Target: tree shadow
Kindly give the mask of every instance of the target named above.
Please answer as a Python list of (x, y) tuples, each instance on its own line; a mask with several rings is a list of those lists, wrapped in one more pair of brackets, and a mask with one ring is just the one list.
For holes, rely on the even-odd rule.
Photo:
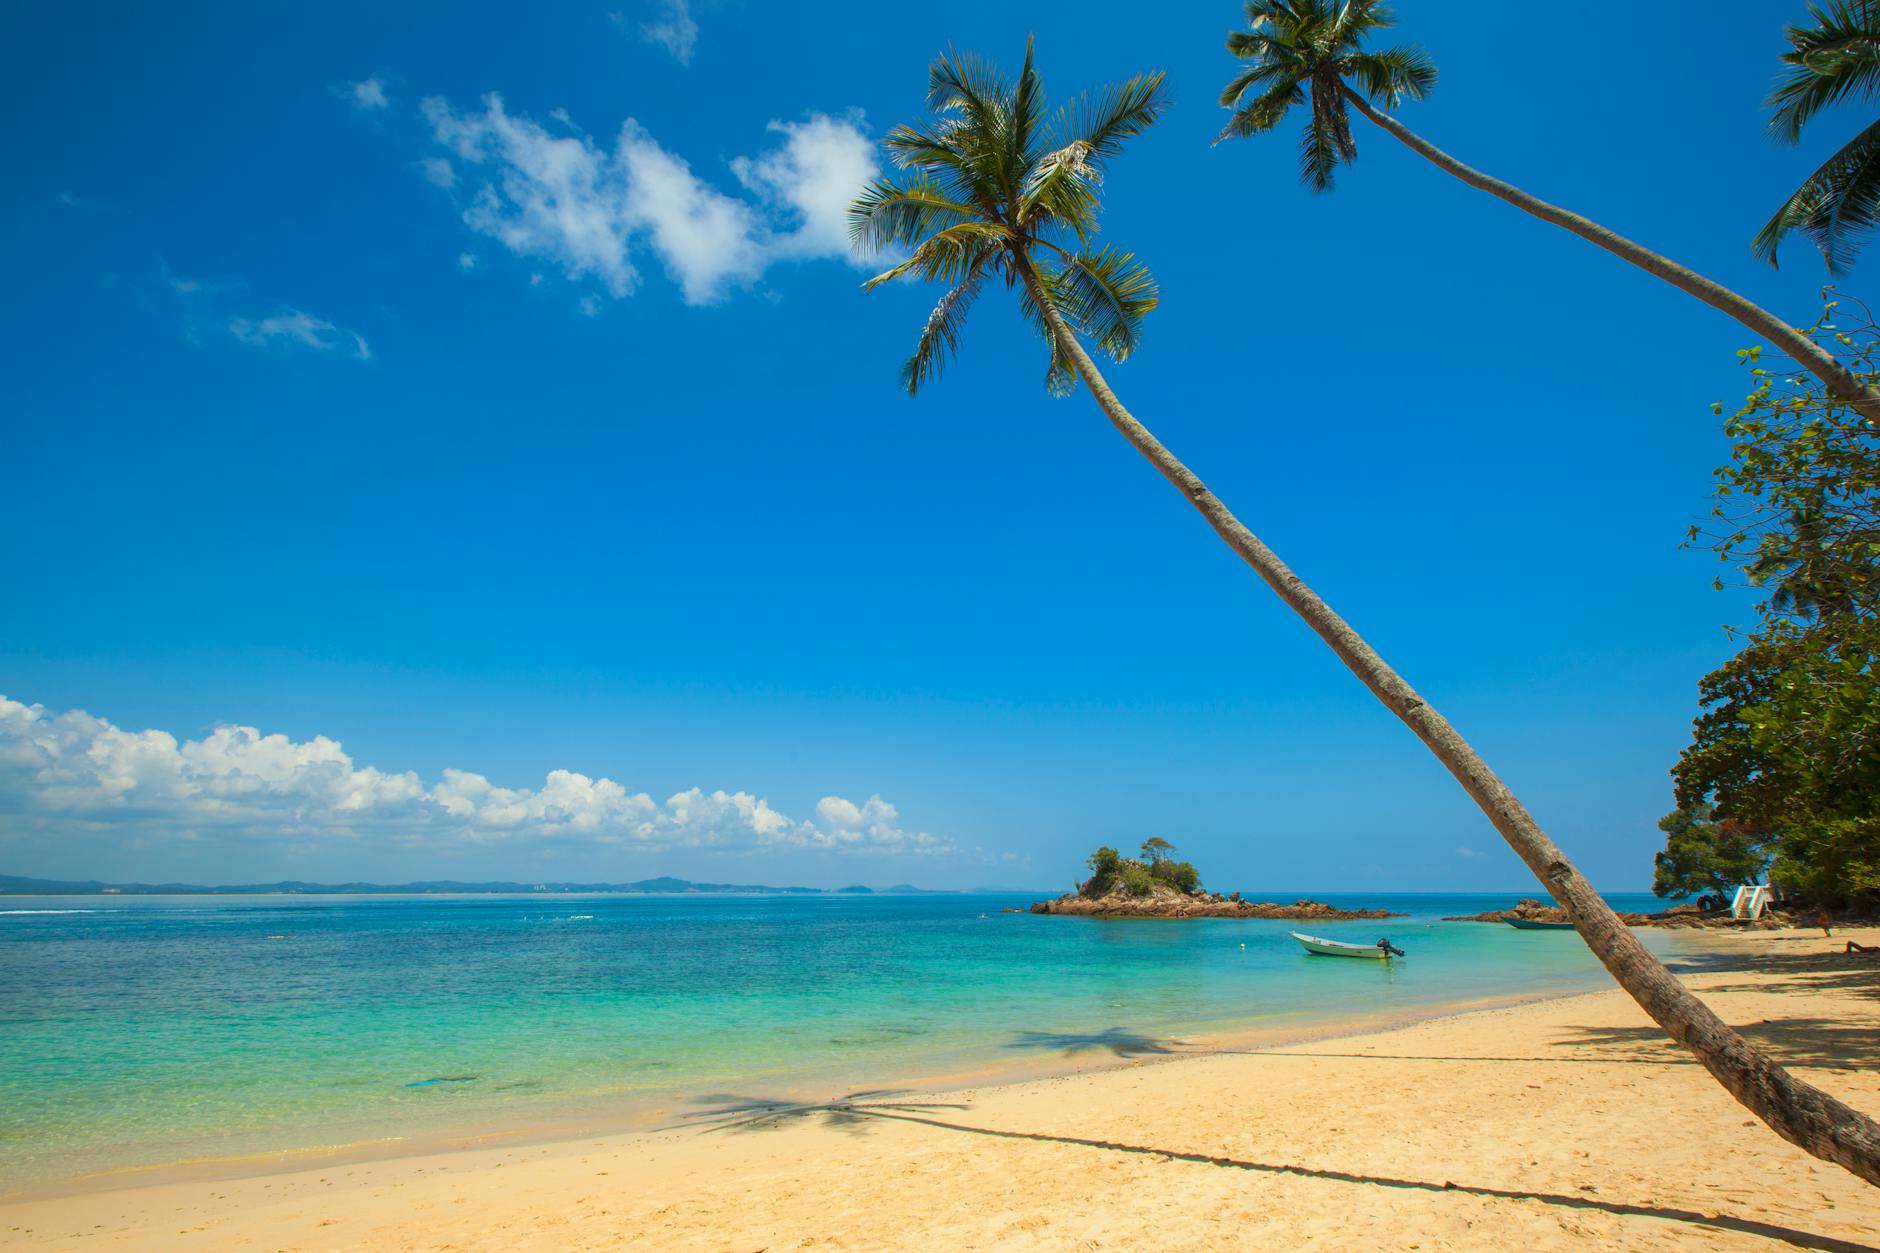
[(1181, 1041), (1152, 1037), (1113, 1026), (1100, 1032), (1021, 1032), (1003, 1047), (1011, 1049), (1061, 1052), (1066, 1055), (1103, 1051), (1124, 1059), (1156, 1055), (1171, 1055), (1191, 1051)]
[(957, 1103), (925, 1102), (896, 1099), (910, 1095), (907, 1089), (860, 1090), (825, 1102), (805, 1102), (727, 1094), (706, 1094), (694, 1098), (694, 1103), (714, 1106), (686, 1119), (682, 1125), (699, 1128), (706, 1133), (723, 1131), (748, 1132), (777, 1128), (790, 1123), (816, 1123), (851, 1134), (866, 1134), (869, 1119), (934, 1110), (963, 1110), (971, 1107)]
[(953, 1132), (1004, 1139), (1066, 1145), (1251, 1172), (1418, 1192), (1453, 1192), (1492, 1200), (1529, 1201), (1562, 1208), (1682, 1223), (1697, 1227), (1757, 1236), (1827, 1253), (1880, 1253), (1874, 1246), (1750, 1218), (1673, 1207), (1611, 1201), (1588, 1196), (1384, 1176), (1281, 1163), (1269, 1163), (1106, 1140), (977, 1126), (928, 1115), (929, 1110), (971, 1108), (967, 1105), (895, 1101), (905, 1090), (862, 1091), (827, 1103), (774, 1102), (721, 1095), (696, 1098), (700, 1103), (719, 1102), (722, 1108), (707, 1112), (704, 1120), (724, 1119), (706, 1130), (760, 1130), (807, 1118), (824, 1117), (829, 1125), (850, 1129), (871, 1120), (900, 1121)]
[[(1880, 1064), (1880, 1032), (1869, 1025), (1851, 1026), (1839, 1020), (1816, 1018), (1789, 1018), (1735, 1026), (1737, 1031), (1780, 1063), (1794, 1066), (1848, 1069), (1865, 1068)], [(1568, 1028), (1573, 1034), (1562, 1041), (1565, 1046), (1627, 1054), (1596, 1059), (1610, 1061), (1636, 1061), (1664, 1064), (1690, 1059), (1690, 1055), (1657, 1027), (1580, 1027)]]
[(1233, 1055), (1256, 1057), (1316, 1058), (1410, 1062), (1533, 1064), (1607, 1065), (1627, 1064), (1660, 1066), (1697, 1064), (1694, 1058), (1679, 1049), (1676, 1054), (1662, 1057), (1543, 1057), (1529, 1056), (1523, 1057), (1478, 1055), (1470, 1056), (1424, 1054), (1410, 1055), (1374, 1053), (1284, 1051), (1268, 1049), (1222, 1050)]

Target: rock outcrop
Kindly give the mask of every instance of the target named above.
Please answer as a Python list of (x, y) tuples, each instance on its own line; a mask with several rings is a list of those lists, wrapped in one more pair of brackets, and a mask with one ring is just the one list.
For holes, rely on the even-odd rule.
[(1312, 900), (1301, 900), (1289, 905), (1272, 902), (1253, 902), (1240, 899), (1239, 892), (1226, 896), (1206, 892), (1184, 893), (1170, 885), (1156, 881), (1144, 895), (1129, 894), (1120, 882), (1102, 887), (1093, 880), (1056, 899), (1032, 904), (1031, 913), (1123, 918), (1195, 918), (1206, 917), (1317, 920), (1381, 919), (1402, 915), (1379, 909), (1345, 910)]
[[(1694, 929), (1746, 926), (1758, 929), (1774, 929), (1795, 924), (1789, 915), (1775, 910), (1766, 911), (1755, 923), (1736, 923), (1726, 911), (1702, 912), (1696, 905), (1685, 904), (1657, 913), (1619, 912), (1618, 917), (1626, 925)], [(1513, 919), (1542, 922), (1570, 922), (1565, 910), (1550, 902), (1526, 897), (1511, 908), (1464, 916), (1447, 917), (1442, 920), (1498, 923)]]

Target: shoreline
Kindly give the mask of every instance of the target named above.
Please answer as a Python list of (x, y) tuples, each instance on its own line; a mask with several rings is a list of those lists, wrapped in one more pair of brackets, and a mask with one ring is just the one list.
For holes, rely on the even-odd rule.
[[(1175, 1036), (1093, 1034), (1054, 1056), (962, 1055), (953, 1049), (927, 1053), (928, 1064), (826, 1062), (810, 1070), (722, 1076), (721, 1083), (740, 1084), (749, 1079), (803, 1105), (834, 1100), (847, 1090), (890, 1091), (929, 1098), (967, 1091), (982, 1092), (1150, 1065), (1157, 1066), (1205, 1057), (1357, 1038), (1482, 1014), (1605, 994), (1611, 987), (1602, 970), (1591, 987), (1561, 986), (1520, 993), (1439, 1000), (1386, 1012), (1338, 1015), (1314, 1021), (1226, 1020)], [(685, 1099), (678, 1089), (658, 1092), (569, 1095), (534, 1111), (489, 1109), (461, 1122), (385, 1136), (369, 1136), (327, 1144), (293, 1144), (247, 1153), (214, 1154), (116, 1166), (28, 1181), (0, 1192), (0, 1209), (12, 1204), (87, 1197), (121, 1190), (189, 1183), (229, 1183), (300, 1171), (426, 1159), (493, 1147), (532, 1148), (681, 1131), (696, 1125), (697, 1113), (674, 1108)], [(1701, 940), (1684, 952), (1661, 954), (1676, 970), (1704, 960)]]
[[(32, 1247), (400, 1249), (639, 1246), (678, 1249), (841, 1247), (1283, 1248), (1766, 1249), (1774, 1243), (1860, 1253), (1880, 1228), (1880, 1191), (1802, 1153), (1757, 1123), (1614, 988), (1436, 1014), (1405, 1025), (1262, 1046), (1143, 1056), (1082, 1073), (912, 1093), (859, 1092), (775, 1107), (725, 1102), (682, 1128), (542, 1143), (465, 1145), (443, 1153), (283, 1170), (232, 1181), (171, 1181), (0, 1206), (9, 1241)], [(1779, 1060), (1862, 1109), (1880, 1109), (1880, 966), (1834, 957), (1844, 937), (1794, 932), (1725, 938), (1680, 976)]]

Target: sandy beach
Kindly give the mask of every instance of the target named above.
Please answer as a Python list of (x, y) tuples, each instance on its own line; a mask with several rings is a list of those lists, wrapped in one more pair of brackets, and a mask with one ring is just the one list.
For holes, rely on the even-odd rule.
[[(1437, 1018), (1394, 1030), (1257, 1050), (1209, 1049), (1117, 1033), (1065, 1047), (1114, 1059), (1112, 1068), (974, 1089), (856, 1095), (824, 1105), (766, 1107), (760, 1092), (701, 1102), (696, 1125), (645, 1134), (458, 1151), (216, 1181), (172, 1182), (0, 1207), (0, 1244), (43, 1248), (350, 1249), (640, 1248), (749, 1251), (806, 1248), (1320, 1249), (1389, 1248), (1866, 1249), (1880, 1247), (1880, 1192), (1788, 1145), (1758, 1124), (1616, 990)], [(1813, 1082), (1865, 1109), (1880, 1110), (1880, 962), (1837, 956), (1845, 937), (1880, 943), (1875, 931), (1718, 936), (1715, 963), (1685, 976), (1725, 1017)]]

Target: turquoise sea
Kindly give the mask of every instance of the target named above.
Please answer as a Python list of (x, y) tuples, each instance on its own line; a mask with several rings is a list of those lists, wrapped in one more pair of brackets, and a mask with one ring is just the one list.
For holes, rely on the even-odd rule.
[[(1240, 920), (1106, 921), (1000, 912), (1033, 896), (627, 897), (524, 896), (0, 897), (0, 1194), (120, 1168), (369, 1143), (415, 1144), (481, 1129), (591, 1129), (678, 1121), (710, 1097), (827, 1097), (855, 1089), (1155, 1055), (1195, 1036), (1308, 1034), (1341, 1022), (1412, 1017), (1442, 1006), (1609, 986), (1576, 935), (1437, 920), (1512, 904), (1510, 896), (1326, 895), (1318, 899), (1406, 911), (1390, 921), (1308, 924)], [(1391, 964), (1306, 957), (1286, 933), (1292, 928), (1368, 944), (1388, 935), (1409, 957)], [(1676, 933), (1643, 932), (1653, 948), (1674, 948)], [(1653, 908), (1652, 897), (1612, 897), (1618, 908)]]

